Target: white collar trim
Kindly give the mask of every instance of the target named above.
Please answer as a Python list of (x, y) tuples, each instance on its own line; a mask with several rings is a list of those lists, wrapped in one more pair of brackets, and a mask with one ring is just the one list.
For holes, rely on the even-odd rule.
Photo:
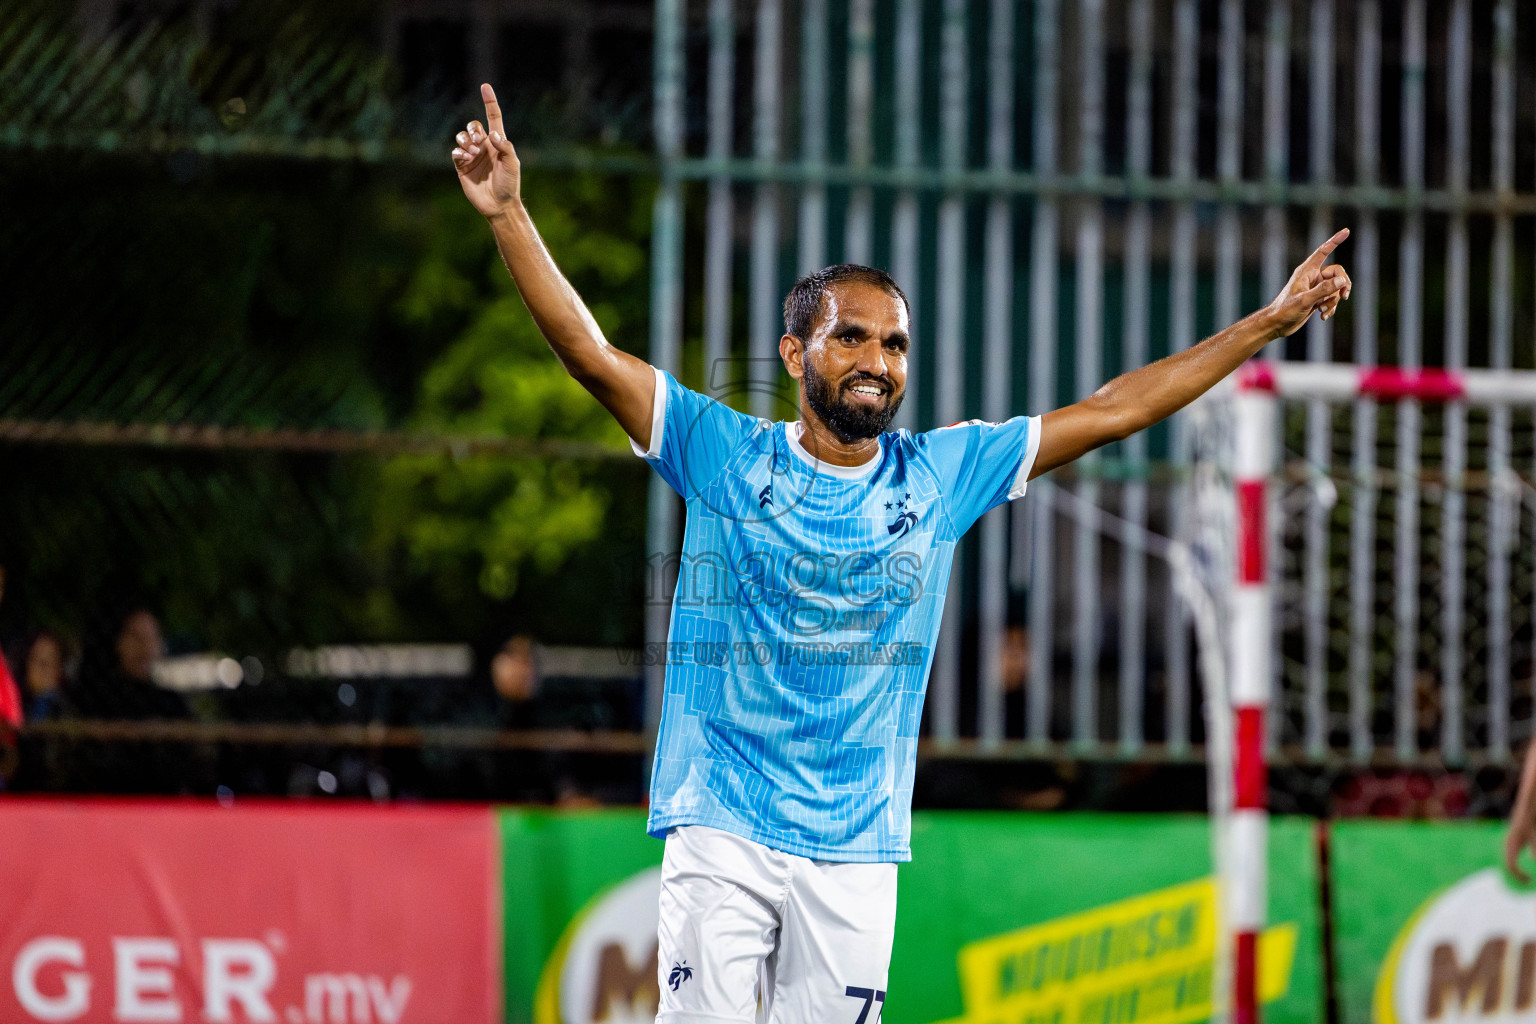
[(811, 454), (802, 446), (800, 439), (804, 432), (804, 425), (802, 421), (793, 421), (785, 423), (785, 435), (790, 450), (812, 469), (841, 479), (850, 480), (861, 479), (871, 474), (877, 467), (883, 453), (879, 451), (865, 463), (854, 466), (846, 466), (836, 465), (821, 461)]

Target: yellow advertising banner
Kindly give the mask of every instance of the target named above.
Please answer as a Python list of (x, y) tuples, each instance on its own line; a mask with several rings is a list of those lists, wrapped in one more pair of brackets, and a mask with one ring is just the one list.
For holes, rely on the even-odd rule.
[[(1206, 877), (968, 943), (959, 951), (958, 960), (964, 1015), (939, 1024), (1183, 1024), (1211, 1017), (1216, 943), (1216, 888), (1213, 880)], [(1260, 998), (1268, 1003), (1286, 994), (1297, 942), (1296, 924), (1280, 924), (1260, 936)]]

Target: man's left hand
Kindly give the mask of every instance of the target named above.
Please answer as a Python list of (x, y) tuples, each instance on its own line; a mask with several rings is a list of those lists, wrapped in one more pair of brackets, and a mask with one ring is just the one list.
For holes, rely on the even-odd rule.
[(1268, 311), (1273, 319), (1277, 337), (1288, 336), (1298, 330), (1315, 311), (1325, 320), (1331, 319), (1341, 301), (1349, 297), (1353, 283), (1341, 265), (1325, 265), (1326, 260), (1349, 235), (1349, 229), (1343, 229), (1318, 247), (1293, 273), (1283, 289), (1270, 305)]

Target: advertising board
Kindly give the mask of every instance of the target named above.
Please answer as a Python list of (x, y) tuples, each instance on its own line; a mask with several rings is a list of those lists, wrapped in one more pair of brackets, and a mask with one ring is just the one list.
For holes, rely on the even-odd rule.
[(1498, 822), (1419, 822), (1362, 821), (1337, 823), (1330, 833), (1337, 978), (1343, 1024), (1423, 1024), (1430, 1021), (1463, 1024), (1511, 1024), (1536, 1020), (1536, 890), (1518, 884), (1500, 868), (1504, 826)]
[[(1207, 822), (1199, 817), (1004, 813), (921, 813), (914, 816), (913, 861), (901, 867), (897, 928), (889, 989), (878, 1019), (890, 1024), (1181, 1024), (1210, 1017), (1215, 915)], [(628, 1024), (652, 1021), (660, 994), (655, 933), (661, 843), (647, 838), (639, 811), (564, 815), (519, 810), (502, 812), (508, 1024)], [(1321, 960), (1313, 822), (1281, 819), (1271, 825), (1270, 919), (1274, 924), (1261, 941), (1261, 988), (1269, 1022), (1300, 1024), (1322, 1019)], [(849, 1024), (863, 1005), (851, 1000)]]
[(0, 809), (0, 1022), (276, 1024), (491, 1024), (501, 1018), (499, 880), (493, 817), (485, 808), (416, 808), (339, 804), (243, 803), (227, 810), (211, 802), (7, 799)]

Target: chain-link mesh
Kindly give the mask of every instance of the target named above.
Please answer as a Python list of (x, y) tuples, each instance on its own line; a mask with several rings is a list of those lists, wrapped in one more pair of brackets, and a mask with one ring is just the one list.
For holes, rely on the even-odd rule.
[[(1334, 405), (1287, 401), (1284, 419), (1285, 466), (1278, 487), (1276, 606), (1280, 658), (1274, 738), (1281, 761), (1333, 770), (1333, 808), (1341, 813), (1443, 816), (1502, 808), (1512, 793), (1511, 751), (1524, 745), (1532, 729), (1533, 548), (1536, 508), (1531, 501), (1532, 417), (1530, 409), (1504, 410), (1399, 403)], [(1464, 443), (1457, 442), (1460, 418), (1465, 417)]]

